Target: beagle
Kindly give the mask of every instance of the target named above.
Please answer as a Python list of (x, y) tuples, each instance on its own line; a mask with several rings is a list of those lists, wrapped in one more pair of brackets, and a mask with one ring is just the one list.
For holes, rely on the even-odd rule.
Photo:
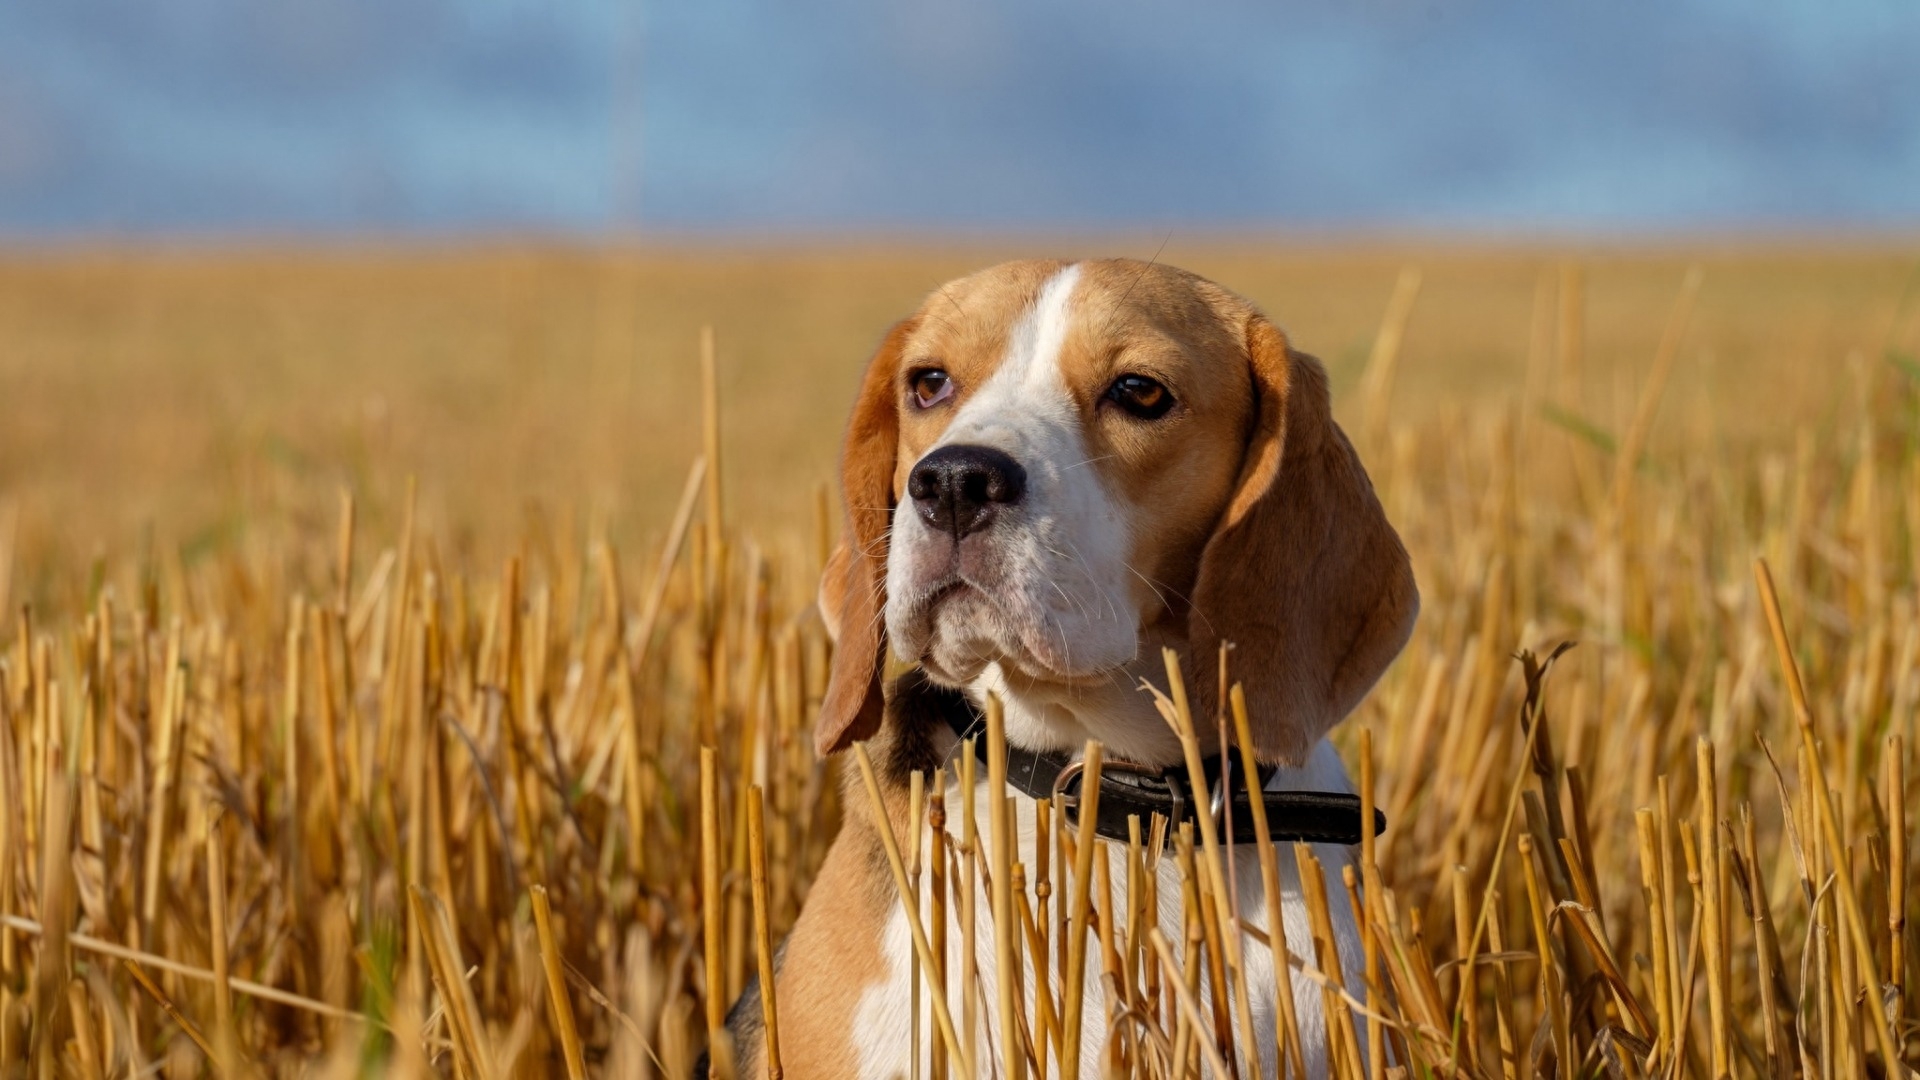
[[(1244, 684), (1268, 801), (1290, 791), (1351, 793), (1344, 765), (1323, 735), (1360, 702), (1408, 640), (1419, 604), (1409, 559), (1352, 447), (1331, 416), (1327, 374), (1246, 300), (1192, 273), (1129, 260), (1007, 262), (945, 285), (889, 332), (868, 365), (844, 441), (845, 537), (825, 570), (818, 606), (837, 644), (815, 738), (823, 757), (869, 739), (896, 836), (908, 829), (908, 773), (946, 763), (989, 693), (1002, 701), (1008, 752), (1029, 772), (1061, 774), (1089, 738), (1100, 741), (1115, 776), (1184, 775), (1181, 745), (1141, 684), (1165, 684), (1161, 648), (1176, 649), (1190, 673), (1212, 673), (1222, 642), (1233, 643), (1234, 678)], [(935, 1030), (926, 992), (914, 993), (914, 948), (862, 783), (851, 768), (845, 821), (775, 966), (783, 1074), (878, 1079), (916, 1075)], [(1261, 1064), (1272, 1074), (1278, 1018), (1271, 953), (1250, 936), (1243, 943)], [(1243, 785), (1234, 804), (1239, 911), (1264, 931), (1264, 906)], [(1327, 1075), (1321, 987), (1296, 970), (1291, 981), (1308, 1073)], [(766, 1075), (757, 986), (736, 1003), (731, 1023), (741, 1076)], [(1097, 972), (1086, 981), (1081, 1075), (1101, 1075), (1109, 1017)], [(1283, 923), (1297, 954), (1312, 937), (1292, 857), (1283, 857)], [(1310, 840), (1336, 884), (1356, 829), (1308, 825), (1290, 835)], [(1337, 883), (1330, 891), (1346, 985), (1358, 987), (1358, 927)], [(981, 1001), (997, 1000), (991, 920), (981, 916), (976, 939)], [(1110, 864), (1115, 919), (1127, 912), (1125, 843), (1101, 843)], [(1034, 866), (1035, 801), (1016, 798), (1019, 858)], [(961, 1023), (959, 929), (945, 933), (953, 1023)], [(1189, 678), (1193, 715), (1215, 716), (1213, 679)], [(982, 1058), (999, 1046), (995, 1008), (976, 1007)], [(1172, 858), (1160, 860), (1161, 895), (1179, 895)], [(1160, 914), (1169, 941), (1182, 940), (1177, 903)], [(883, 691), (887, 654), (912, 670)], [(962, 800), (950, 791), (945, 805), (956, 820)], [(980, 1075), (1002, 1075), (1001, 1065), (983, 1060)]]

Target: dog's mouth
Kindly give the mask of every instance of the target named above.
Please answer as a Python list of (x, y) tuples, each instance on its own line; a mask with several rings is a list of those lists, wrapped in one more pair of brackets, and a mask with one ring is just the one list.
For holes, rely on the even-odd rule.
[(920, 614), (929, 619), (933, 618), (942, 604), (951, 598), (972, 594), (985, 599), (984, 593), (976, 586), (962, 579), (955, 578), (933, 587), (916, 606)]
[(964, 681), (987, 662), (1008, 659), (1007, 653), (1025, 653), (1018, 628), (1020, 621), (993, 591), (954, 572), (918, 594), (906, 605), (896, 629), (906, 631), (895, 642), (908, 647), (903, 656), (909, 655), (935, 675), (947, 681)]
[(915, 660), (941, 681), (957, 684), (971, 681), (987, 664), (996, 664), (1026, 680), (1057, 685), (1096, 685), (1109, 681), (1124, 664), (1084, 665), (1061, 638), (1062, 630), (1043, 614), (1026, 610), (1015, 600), (957, 574), (924, 591), (907, 611)]
[(907, 625), (914, 627), (918, 636), (931, 641), (941, 629), (942, 615), (958, 606), (970, 606), (970, 602), (983, 605), (992, 605), (986, 589), (955, 574), (926, 589), (908, 604), (905, 612)]
[(927, 590), (909, 609), (909, 620), (916, 628), (930, 650), (944, 637), (977, 635), (990, 627), (1007, 627), (1014, 622), (1012, 614), (995, 596), (994, 591), (956, 575)]

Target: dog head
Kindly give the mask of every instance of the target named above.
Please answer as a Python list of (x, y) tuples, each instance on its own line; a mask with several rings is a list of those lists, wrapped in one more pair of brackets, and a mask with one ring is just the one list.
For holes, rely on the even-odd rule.
[(1092, 736), (1130, 760), (1162, 764), (1178, 757), (1178, 748), (1137, 684), (1160, 671), (1159, 645), (1184, 654), (1196, 716), (1215, 710), (1214, 659), (1222, 642), (1234, 645), (1233, 676), (1245, 684), (1259, 754), (1270, 761), (1297, 765), (1325, 732), (1357, 705), (1408, 639), (1419, 602), (1408, 559), (1347, 439), (1331, 418), (1326, 372), (1245, 300), (1191, 273), (1127, 260), (1004, 263), (943, 286), (890, 331), (869, 363), (847, 432), (841, 469), (847, 528), (822, 580), (820, 608), (837, 647), (815, 740), (824, 755), (874, 733), (882, 717), (880, 674), (886, 651), (922, 667), (934, 681), (1007, 701), (1009, 737), (1024, 746), (1072, 748)]

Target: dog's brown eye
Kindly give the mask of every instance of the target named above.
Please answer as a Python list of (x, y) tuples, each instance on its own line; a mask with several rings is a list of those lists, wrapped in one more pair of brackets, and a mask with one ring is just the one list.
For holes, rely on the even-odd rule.
[(948, 374), (942, 369), (924, 369), (911, 375), (911, 384), (916, 404), (921, 408), (929, 408), (949, 398), (953, 392), (953, 384)]
[(1156, 419), (1166, 414), (1176, 404), (1173, 396), (1162, 384), (1148, 377), (1137, 375), (1123, 375), (1114, 382), (1106, 396), (1131, 414), (1142, 419)]

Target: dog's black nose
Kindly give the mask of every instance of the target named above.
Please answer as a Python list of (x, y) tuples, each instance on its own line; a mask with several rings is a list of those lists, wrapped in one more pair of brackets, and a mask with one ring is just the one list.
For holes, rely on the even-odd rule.
[(1006, 453), (987, 447), (971, 445), (947, 445), (928, 454), (910, 471), (908, 490), (923, 521), (937, 530), (950, 533), (958, 540), (986, 526), (1001, 506), (1017, 503), (1025, 495), (1026, 475), (1024, 468)]

